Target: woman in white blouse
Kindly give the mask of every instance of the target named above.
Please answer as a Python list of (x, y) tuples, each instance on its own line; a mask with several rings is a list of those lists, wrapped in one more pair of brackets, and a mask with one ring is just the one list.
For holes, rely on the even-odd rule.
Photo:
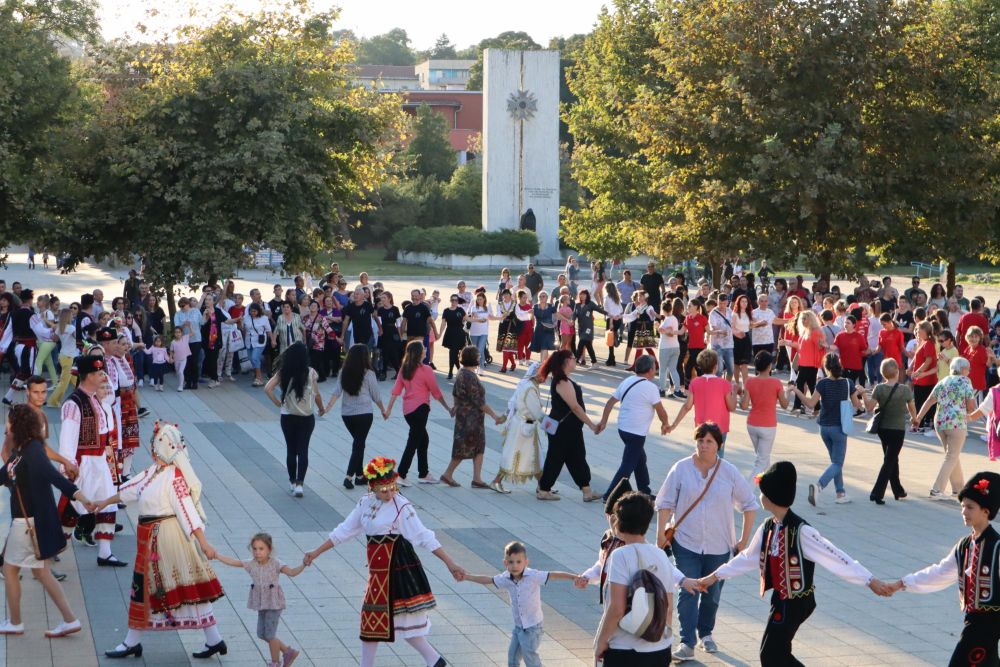
[(363, 534), (367, 536), (369, 579), (361, 615), (361, 667), (373, 667), (379, 641), (393, 642), (397, 637), (405, 639), (424, 659), (427, 667), (442, 667), (447, 664), (427, 640), (430, 630), (428, 612), (436, 603), (422, 566), (413, 548), (413, 544), (426, 549), (443, 561), (458, 582), (464, 577), (464, 570), (453, 562), (433, 533), (422, 524), (413, 506), (399, 491), (395, 460), (377, 456), (365, 468), (365, 476), (368, 480), (370, 492), (360, 500), (346, 519), (331, 532), (329, 538), (315, 549), (306, 553), (302, 562), (309, 566), (321, 553)]
[[(677, 568), (687, 577), (699, 578), (710, 574), (727, 561), (735, 551), (743, 551), (750, 539), (758, 506), (753, 489), (736, 467), (718, 456), (723, 439), (721, 431), (714, 422), (705, 422), (697, 427), (695, 433), (696, 447), (693, 455), (677, 462), (670, 470), (656, 497), (658, 547), (671, 546)], [(677, 603), (681, 645), (673, 652), (674, 658), (684, 660), (693, 658), (696, 639), (707, 652), (715, 652), (717, 647), (712, 636), (721, 595), (721, 581), (702, 593), (681, 592)], [(736, 539), (734, 509), (743, 515), (741, 537)], [(676, 528), (672, 543), (668, 544), (664, 531), (672, 524)], [(700, 501), (699, 496), (707, 489)]]
[(607, 328), (613, 332), (613, 345), (608, 346), (609, 351), (608, 356), (607, 365), (612, 367), (616, 366), (615, 349), (621, 341), (622, 333), (624, 308), (617, 288), (614, 283), (609, 281), (605, 285), (605, 289), (606, 295), (603, 302), (603, 306), (606, 313), (606, 318)]

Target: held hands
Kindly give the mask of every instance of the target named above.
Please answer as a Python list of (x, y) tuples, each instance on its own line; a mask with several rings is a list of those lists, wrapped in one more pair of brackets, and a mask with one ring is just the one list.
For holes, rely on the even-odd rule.
[(389, 416), (390, 413), (386, 410), (383, 409), (381, 412), (382, 415), (384, 420), (388, 420)]
[(707, 592), (708, 588), (715, 584), (719, 579), (714, 575), (709, 575), (696, 580), (695, 587), (702, 592)]
[(210, 560), (214, 560), (218, 558), (218, 553), (214, 546), (206, 541), (201, 544), (202, 550), (205, 556)]
[(312, 551), (304, 553), (303, 560), (303, 565), (310, 566), (317, 557)]
[(68, 479), (72, 481), (76, 479), (79, 475), (79, 467), (75, 463), (71, 462), (67, 462), (64, 466), (65, 475)]
[(901, 580), (891, 583), (884, 582), (878, 579), (874, 578), (868, 583), (868, 587), (876, 594), (883, 597), (890, 597), (903, 588), (903, 584)]
[(452, 575), (457, 582), (461, 582), (465, 580), (466, 573), (464, 569), (457, 565), (453, 564), (449, 566), (449, 570)]
[(589, 584), (589, 578), (582, 576), (577, 576), (574, 580), (573, 584), (575, 588), (580, 589), (585, 589)]

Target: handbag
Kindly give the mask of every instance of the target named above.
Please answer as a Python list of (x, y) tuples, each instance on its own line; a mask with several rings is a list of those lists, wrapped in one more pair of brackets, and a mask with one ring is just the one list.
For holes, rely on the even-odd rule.
[(670, 547), (672, 543), (673, 537), (677, 529), (683, 522), (686, 518), (697, 506), (704, 497), (710, 488), (721, 466), (722, 459), (720, 457), (705, 487), (689, 508), (670, 526), (666, 528), (664, 533), (666, 545), (666, 549)]
[[(865, 432), (872, 434), (877, 434), (881, 427), (881, 424), (883, 412), (883, 408), (881, 405), (875, 409), (872, 416), (868, 421), (866, 425)], [(892, 387), (884, 405), (888, 405), (891, 401), (894, 393), (900, 384), (898, 382)]]
[[(42, 557), (34, 525), (34, 518), (25, 517), (27, 528), (27, 532), (30, 538), (32, 545), (35, 558), (40, 561), (43, 560)], [(23, 512), (25, 507), (20, 488), (15, 479), (13, 481), (14, 485), (22, 511)]]
[(615, 335), (614, 330), (609, 328), (606, 333), (605, 338), (605, 342), (607, 347), (611, 348), (615, 346)]
[[(845, 436), (853, 434), (854, 428), (854, 408), (849, 396), (840, 402), (840, 413), (841, 431)], [(846, 377), (843, 381), (847, 382), (850, 389), (850, 381)]]
[(628, 602), (628, 610), (618, 623), (619, 628), (632, 635), (649, 642), (659, 642), (663, 637), (667, 623), (667, 611), (664, 600), (666, 591), (662, 583), (653, 571), (649, 570), (644, 562), (639, 548), (635, 548), (639, 569), (632, 577), (629, 587), (631, 596)]
[(238, 329), (233, 329), (229, 334), (228, 338), (229, 352), (237, 352), (242, 350), (245, 348), (245, 344), (243, 336)]

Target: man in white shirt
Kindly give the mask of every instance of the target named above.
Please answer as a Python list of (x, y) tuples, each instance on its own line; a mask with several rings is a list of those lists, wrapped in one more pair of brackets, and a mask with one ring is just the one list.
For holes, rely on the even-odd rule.
[(628, 378), (621, 383), (606, 403), (601, 421), (596, 432), (600, 433), (606, 426), (614, 405), (621, 403), (618, 421), (618, 432), (625, 446), (620, 466), (604, 495), (605, 500), (621, 479), (628, 479), (634, 472), (637, 488), (641, 492), (651, 496), (650, 482), (644, 445), (654, 414), (659, 417), (661, 425), (661, 435), (666, 434), (669, 421), (667, 413), (660, 400), (659, 390), (653, 379), (655, 375), (655, 359), (649, 355), (643, 355), (635, 361), (635, 376)]
[(94, 300), (92, 312), (95, 319), (99, 317), (101, 313), (105, 311), (106, 309), (103, 303), (103, 291), (99, 289), (95, 289), (93, 292)]
[(725, 371), (725, 377), (731, 381), (735, 372), (734, 359), (734, 343), (732, 330), (731, 315), (729, 311), (729, 294), (719, 294), (717, 307), (710, 311), (708, 330), (711, 347), (719, 354), (719, 376)]
[(752, 352), (755, 358), (760, 351), (766, 351), (773, 354), (775, 338), (772, 323), (776, 316), (775, 312), (769, 307), (769, 296), (763, 293), (758, 296), (758, 307), (752, 312), (751, 323), (751, 332)]

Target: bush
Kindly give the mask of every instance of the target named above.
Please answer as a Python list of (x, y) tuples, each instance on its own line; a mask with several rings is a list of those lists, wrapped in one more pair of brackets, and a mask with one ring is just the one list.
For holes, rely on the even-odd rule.
[(538, 253), (539, 245), (536, 234), (530, 231), (508, 230), (485, 232), (474, 227), (460, 226), (425, 228), (411, 226), (401, 230), (392, 236), (391, 245), (393, 251), (427, 252), (438, 256), (452, 254), (471, 257), (481, 255), (507, 255), (520, 258), (531, 257)]

